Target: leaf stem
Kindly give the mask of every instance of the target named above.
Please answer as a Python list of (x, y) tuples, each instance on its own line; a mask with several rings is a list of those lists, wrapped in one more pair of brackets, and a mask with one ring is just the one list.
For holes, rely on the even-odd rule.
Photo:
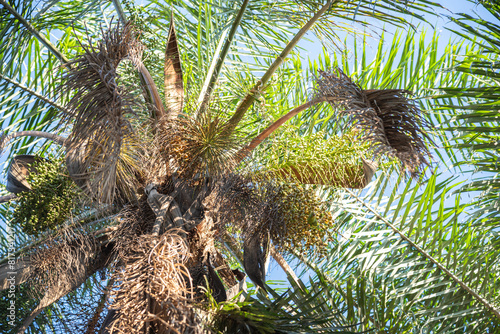
[(3, 203), (8, 202), (12, 200), (17, 198), (17, 195), (15, 194), (8, 194), (10, 195), (0, 196), (0, 204)]
[(11, 84), (27, 92), (37, 98), (49, 104), (54, 107), (66, 112), (70, 111), (65, 107), (57, 103), (38, 93), (24, 85), (3, 75), (0, 72), (0, 78), (1, 78)]
[(264, 88), (269, 80), (275, 72), (281, 65), (285, 59), (300, 40), (321, 16), (329, 9), (333, 2), (338, 0), (329, 0), (300, 30), (288, 44), (262, 77), (254, 86), (240, 103), (235, 112), (227, 124), (227, 131), (232, 132), (241, 120), (246, 112), (256, 99), (256, 97)]
[(127, 22), (126, 16), (122, 6), (119, 0), (112, 0), (113, 6), (114, 6), (117, 13), (122, 24), (125, 25)]
[[(215, 84), (220, 72), (233, 40), (237, 30), (241, 22), (244, 13), (250, 0), (244, 0), (234, 21), (228, 36), (226, 40), (220, 55), (218, 55), (219, 46), (214, 56), (214, 61), (217, 57), (217, 63), (214, 68), (210, 68), (205, 81), (205, 84), (200, 94), (199, 100), (203, 100), (199, 109), (201, 113), (210, 99)], [(223, 37), (225, 33), (224, 31)]]
[(20, 23), (29, 31), (46, 47), (63, 63), (68, 63), (69, 59), (64, 56), (52, 43), (37, 30), (20, 14), (4, 0), (0, 0), (0, 4), (4, 6)]
[(5, 146), (13, 139), (20, 137), (30, 136), (34, 137), (45, 138), (53, 141), (60, 145), (65, 146), (67, 138), (54, 134), (48, 132), (40, 131), (20, 131), (4, 136), (0, 135), (0, 153)]
[(333, 100), (334, 98), (330, 98), (320, 97), (312, 100), (297, 107), (293, 109), (283, 116), (277, 120), (258, 135), (244, 148), (240, 150), (237, 155), (238, 159), (237, 163), (241, 162), (247, 155), (282, 125), (287, 121), (295, 116), (302, 111), (317, 104)]

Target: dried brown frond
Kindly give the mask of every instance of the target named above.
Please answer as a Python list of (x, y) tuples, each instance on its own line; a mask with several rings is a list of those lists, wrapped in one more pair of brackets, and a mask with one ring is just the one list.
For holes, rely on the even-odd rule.
[(191, 180), (220, 176), (233, 169), (238, 161), (237, 155), (242, 145), (242, 141), (235, 132), (228, 132), (225, 119), (212, 109), (208, 109), (195, 117), (188, 115), (182, 115), (174, 120), (165, 119), (160, 122), (158, 133), (158, 143), (164, 150), (165, 160), (172, 161), (172, 165), (179, 177)]
[(124, 266), (115, 273), (115, 279), (118, 283), (117, 287), (112, 293), (113, 302), (111, 308), (116, 310), (116, 317), (107, 328), (110, 333), (143, 333), (148, 326), (156, 333), (201, 333), (201, 320), (197, 315), (191, 302), (190, 283), (190, 274), (186, 264), (189, 258), (189, 249), (185, 242), (174, 230), (161, 236), (146, 235), (136, 236), (126, 241), (128, 252), (120, 255), (119, 260)]
[(426, 160), (431, 156), (424, 142), (424, 138), (431, 139), (425, 132), (428, 126), (415, 102), (407, 97), (411, 93), (405, 90), (397, 89), (378, 90), (380, 89), (364, 90), (339, 69), (334, 73), (321, 71), (317, 81), (318, 89), (317, 94), (322, 97), (330, 98), (332, 106), (339, 110), (339, 116), (349, 116), (349, 123), (358, 128), (361, 139), (373, 145), (375, 155), (383, 154), (399, 159), (403, 169), (415, 177), (421, 174), (423, 168), (430, 163)]
[(115, 250), (119, 257), (129, 252), (128, 245), (129, 240), (137, 237), (140, 235), (150, 233), (152, 227), (156, 217), (148, 204), (144, 194), (138, 201), (137, 205), (124, 207), (119, 213), (120, 219), (120, 223), (117, 229), (112, 234), (111, 239), (115, 241)]
[(29, 317), (25, 318), (22, 328), (27, 328), (38, 314), (50, 305), (69, 293), (75, 290), (97, 271), (103, 269), (110, 260), (112, 254), (112, 247), (103, 240), (95, 240), (93, 237), (83, 233), (76, 233), (70, 230), (64, 230), (55, 237), (51, 238), (33, 252), (31, 256), (31, 264), (32, 270), (28, 285), (34, 298), (39, 300), (37, 306), (31, 313)]
[(135, 200), (137, 195), (136, 191), (141, 177), (142, 171), (138, 162), (141, 146), (135, 137), (134, 133), (129, 129), (122, 132), (120, 142), (113, 142), (114, 140), (109, 138), (107, 133), (103, 131), (95, 132), (85, 139), (81, 138), (79, 143), (69, 148), (66, 158), (66, 164), (71, 177), (91, 198), (100, 202), (109, 203), (117, 199), (125, 201)]
[(72, 132), (68, 139), (68, 168), (72, 177), (99, 201), (111, 203), (117, 196), (130, 200), (133, 196), (133, 185), (137, 168), (134, 162), (136, 146), (132, 129), (125, 115), (132, 113), (131, 106), (135, 104), (134, 98), (122, 87), (117, 84), (118, 75), (117, 68), (122, 59), (128, 58), (134, 61), (140, 59), (143, 47), (135, 38), (130, 25), (123, 26), (118, 25), (102, 33), (102, 41), (93, 41), (89, 38), (85, 46), (82, 42), (83, 53), (68, 64), (68, 70), (59, 89), (64, 93), (70, 93), (72, 97), (67, 106), (70, 111), (65, 114), (65, 120), (72, 125)]
[(91, 242), (89, 238), (81, 234), (74, 234), (65, 230), (63, 233), (47, 240), (48, 241), (36, 249), (31, 256), (32, 274), (33, 275), (29, 281), (33, 286), (33, 292), (37, 295), (43, 295), (45, 290), (56, 284), (60, 283), (61, 279), (71, 279), (71, 275), (68, 268), (73, 268), (77, 271), (85, 267), (83, 266), (90, 261), (95, 250), (95, 245)]
[[(194, 298), (201, 302), (206, 301), (207, 287), (212, 296), (217, 302), (226, 301), (227, 299), (226, 287), (230, 288), (237, 284), (231, 269), (217, 249), (215, 245), (215, 237), (217, 232), (214, 228), (213, 212), (209, 211), (205, 211), (204, 219), (188, 234), (189, 245), (191, 257), (187, 264), (190, 271), (192, 281), (191, 285)], [(209, 196), (205, 200), (210, 202), (214, 197)]]

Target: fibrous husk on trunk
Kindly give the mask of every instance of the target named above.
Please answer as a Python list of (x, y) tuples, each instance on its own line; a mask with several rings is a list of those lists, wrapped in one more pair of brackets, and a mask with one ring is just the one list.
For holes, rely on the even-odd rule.
[(146, 328), (152, 328), (155, 333), (201, 333), (201, 320), (195, 311), (192, 301), (192, 293), (190, 273), (186, 265), (189, 258), (189, 249), (182, 237), (175, 230), (160, 236), (150, 235), (136, 236), (125, 242), (128, 252), (122, 252), (119, 259), (123, 266), (116, 272), (114, 277), (118, 284), (116, 289), (112, 293), (113, 302), (110, 309), (117, 310), (114, 319), (107, 327), (108, 333), (143, 333)]
[(333, 107), (338, 110), (338, 116), (348, 116), (348, 124), (357, 128), (361, 139), (372, 144), (375, 156), (383, 154), (399, 159), (403, 169), (413, 177), (420, 175), (424, 166), (429, 164), (430, 153), (424, 142), (424, 138), (431, 141), (425, 131), (428, 125), (415, 102), (407, 97), (411, 92), (401, 89), (363, 89), (339, 69), (333, 72), (320, 71), (320, 75), (317, 79), (318, 93), (320, 97), (328, 98)]

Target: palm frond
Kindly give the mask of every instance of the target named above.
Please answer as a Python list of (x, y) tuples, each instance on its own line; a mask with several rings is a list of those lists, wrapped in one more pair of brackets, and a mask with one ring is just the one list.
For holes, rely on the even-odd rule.
[[(340, 235), (325, 260), (316, 262), (300, 257), (321, 275), (328, 273), (325, 277), (333, 283), (347, 281), (350, 288), (347, 296), (351, 307), (363, 308), (364, 318), (357, 318), (356, 313), (350, 313), (350, 319), (361, 319), (365, 325), (396, 333), (409, 329), (430, 327), (435, 330), (449, 332), (477, 328), (494, 331), (499, 322), (486, 320), (495, 317), (497, 296), (488, 290), (496, 280), (490, 281), (491, 258), (496, 258), (500, 255), (491, 243), (492, 234), (459, 220), (463, 215), (463, 208), (457, 198), (454, 208), (445, 206), (444, 194), (448, 192), (449, 180), (438, 183), (434, 174), (426, 183), (423, 190), (408, 183), (399, 189), (394, 189), (387, 203), (369, 204), (366, 199), (357, 196), (345, 197), (341, 190), (337, 195), (341, 198), (334, 207), (339, 208), (335, 215)], [(373, 192), (380, 193), (390, 181), (381, 179), (373, 185)], [(463, 248), (462, 238), (473, 238), (475, 242)], [(478, 281), (477, 270), (489, 275)], [(388, 225), (378, 212), (389, 218)], [(466, 320), (462, 315), (466, 311), (469, 315)], [(477, 243), (489, 246), (478, 248)], [(371, 208), (366, 212), (362, 212), (366, 206)], [(400, 231), (395, 233), (391, 225)], [(404, 297), (405, 303), (397, 302)], [(448, 276), (449, 270), (456, 273)], [(440, 270), (443, 265), (448, 271)]]
[[(436, 258), (474, 291), (482, 295), (494, 309), (498, 302), (498, 293), (489, 293), (485, 288), (491, 283), (473, 281), (479, 276), (471, 272), (478, 270), (489, 276), (491, 262), (484, 260), (498, 257), (498, 253), (495, 249), (497, 243), (494, 230), (483, 231), (472, 221), (465, 219), (470, 202), (459, 196), (446, 200), (446, 195), (460, 189), (460, 183), (435, 175), (420, 195), (413, 182), (404, 183), (398, 191), (396, 186), (402, 180), (389, 178), (389, 171), (384, 171), (370, 186), (366, 191), (356, 197), (342, 190), (331, 192), (334, 203), (342, 203), (342, 209), (333, 212), (339, 233), (338, 240), (332, 244), (332, 249), (338, 249), (339, 259), (334, 255), (325, 259), (317, 269), (318, 277), (324, 277), (333, 290), (348, 284), (344, 297), (348, 302), (348, 315), (350, 320), (362, 322), (366, 328), (373, 327), (380, 330), (395, 333), (417, 328), (431, 328), (436, 331), (461, 333), (465, 329), (495, 331), (498, 325), (493, 312), (467, 291), (448, 278), (443, 277), (443, 272), (420, 257), (412, 254), (415, 250), (384, 227), (374, 213), (380, 214), (418, 243), (424, 243), (422, 248)], [(352, 71), (350, 75), (373, 88), (422, 87), (418, 94), (427, 95), (436, 83), (444, 82), (456, 85), (469, 83), (465, 73), (445, 72), (436, 76), (437, 69), (445, 69), (456, 63), (452, 57), (433, 58), (433, 62), (424, 63), (425, 54), (432, 54), (437, 46), (437, 39), (428, 46), (422, 42), (421, 47), (409, 47), (414, 41), (410, 34), (402, 41), (396, 35), (392, 43), (380, 45), (375, 59), (370, 64), (365, 58), (365, 51), (359, 52), (358, 57), (363, 56), (354, 65), (344, 62), (343, 67)], [(322, 127), (334, 131), (339, 131), (324, 108), (317, 108), (300, 115), (296, 120), (297, 124), (304, 124), (303, 129), (314, 129), (308, 120), (315, 117), (315, 129)], [(432, 105), (429, 100), (419, 100), (420, 104), (430, 111), (424, 117), (435, 126), (446, 121), (450, 116), (441, 109), (431, 112)], [(484, 246), (460, 246), (462, 236), (468, 240), (479, 238)], [(335, 66), (334, 61), (327, 58), (314, 67), (327, 69)], [(402, 42), (409, 54), (404, 53), (400, 59), (393, 57), (396, 50), (400, 49)], [(320, 258), (308, 259), (300, 258), (314, 269)], [(443, 161), (448, 162), (448, 156), (436, 150)], [(358, 198), (373, 207), (369, 212)], [(431, 81), (424, 80), (419, 86), (419, 78), (427, 78)], [(463, 314), (470, 315), (470, 320), (465, 320)], [(438, 136), (449, 142), (450, 138)], [(471, 49), (471, 53), (476, 53), (478, 49)]]
[(173, 170), (182, 178), (195, 180), (210, 176), (216, 178), (234, 169), (239, 160), (237, 159), (239, 151), (243, 144), (241, 137), (238, 133), (227, 132), (227, 121), (216, 108), (215, 104), (196, 116), (183, 115), (172, 121), (165, 119), (159, 125), (158, 143), (168, 157), (166, 162), (173, 158)]
[(487, 20), (464, 13), (460, 14), (457, 18), (451, 18), (462, 30), (453, 30), (485, 51), (480, 54), (469, 53), (452, 69), (471, 78), (471, 84), (463, 87), (444, 86), (440, 87), (442, 97), (466, 101), (461, 106), (455, 103), (450, 107), (459, 112), (456, 116), (443, 124), (443, 130), (454, 134), (453, 148), (457, 148), (464, 154), (465, 160), (455, 163), (471, 172), (471, 181), (463, 186), (460, 191), (464, 193), (479, 193), (475, 203), (477, 207), (471, 217), (480, 226), (485, 226), (490, 229), (496, 229), (500, 220), (498, 209), (500, 203), (498, 199), (498, 188), (500, 177), (499, 168), (497, 163), (500, 153), (497, 143), (500, 139), (498, 133), (498, 114), (500, 110), (498, 103), (500, 97), (498, 67), (500, 36), (499, 10), (497, 1), (481, 1), (480, 3), (488, 12), (494, 16), (496, 20)]
[(332, 302), (322, 297), (325, 291), (321, 283), (315, 282), (307, 289), (304, 285), (300, 286), (295, 285), (283, 294), (274, 293), (271, 299), (259, 293), (256, 297), (247, 297), (244, 302), (228, 302), (219, 304), (213, 313), (209, 328), (222, 333), (337, 333), (358, 333), (354, 329), (355, 325), (347, 325), (347, 321), (341, 317), (340, 312)]
[(410, 92), (402, 90), (387, 90), (371, 89), (365, 90), (355, 83), (338, 68), (336, 73), (320, 72), (321, 76), (317, 79), (318, 95), (327, 98), (334, 98), (330, 103), (339, 112), (339, 116), (346, 115), (350, 118), (349, 122), (359, 130), (361, 139), (373, 146), (375, 157), (382, 154), (399, 159), (404, 169), (409, 172), (412, 177), (416, 177), (421, 173), (423, 166), (428, 165), (427, 157), (431, 155), (423, 140), (424, 138), (431, 139), (425, 132), (426, 122), (417, 106), (404, 96)]
[(119, 187), (118, 195), (129, 199), (133, 198), (134, 169), (137, 169), (132, 159), (125, 159), (126, 155), (133, 155), (135, 148), (133, 131), (125, 115), (130, 113), (135, 102), (133, 97), (117, 85), (117, 67), (124, 58), (140, 59), (142, 47), (134, 37), (131, 27), (117, 25), (113, 30), (103, 31), (103, 39), (94, 46), (90, 38), (87, 45), (82, 45), (85, 53), (71, 61), (68, 65), (72, 68), (65, 76), (61, 88), (63, 92), (74, 93), (67, 107), (71, 111), (64, 116), (72, 125), (72, 132), (68, 140), (67, 148), (68, 152), (67, 157), (68, 170), (77, 183), (83, 186), (88, 193), (94, 195), (98, 201), (111, 203), (117, 195), (115, 191)]
[[(3, 6), (0, 6), (1, 23), (0, 28), (0, 70), (3, 79), (1, 83), (3, 92), (0, 96), (0, 104), (3, 110), (0, 122), (3, 131), (36, 130), (60, 133), (63, 129), (56, 128), (59, 105), (64, 105), (65, 96), (57, 96), (55, 91), (60, 75), (65, 69), (58, 68), (59, 60), (35, 35), (45, 38), (56, 31), (56, 35), (61, 36), (53, 44), (56, 53), (62, 54), (64, 58), (70, 59), (76, 50), (74, 44), (73, 31), (77, 36), (83, 27), (77, 20), (75, 23), (75, 16), (81, 15), (87, 23), (89, 30), (93, 30), (97, 20), (95, 15), (105, 9), (106, 5), (96, 8), (95, 3), (85, 3), (69, 1), (52, 1), (48, 3), (41, 3), (37, 1), (8, 1), (10, 5), (18, 15), (14, 15)], [(24, 138), (23, 140), (14, 142), (8, 155), (31, 152), (36, 149), (41, 153), (47, 149), (48, 145), (40, 145), (44, 142), (33, 138)], [(72, 23), (75, 30), (68, 28)]]

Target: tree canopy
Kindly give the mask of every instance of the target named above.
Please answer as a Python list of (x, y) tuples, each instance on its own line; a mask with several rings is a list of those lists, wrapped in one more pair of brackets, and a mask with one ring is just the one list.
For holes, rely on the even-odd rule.
[[(0, 274), (3, 333), (364, 333), (497, 333), (500, 329), (500, 274), (498, 131), (498, 69), (500, 22), (499, 1), (475, 1), (481, 13), (443, 13), (441, 4), (429, 1), (367, 0), (306, 1), (226, 0), (196, 1), (0, 1), (0, 125), (0, 146), (7, 181), (0, 188), (1, 253)], [(451, 41), (425, 31), (437, 16), (450, 22)], [(270, 257), (288, 275), (284, 288), (267, 281)], [(318, 57), (309, 58), (305, 48), (312, 43), (320, 44)]]

